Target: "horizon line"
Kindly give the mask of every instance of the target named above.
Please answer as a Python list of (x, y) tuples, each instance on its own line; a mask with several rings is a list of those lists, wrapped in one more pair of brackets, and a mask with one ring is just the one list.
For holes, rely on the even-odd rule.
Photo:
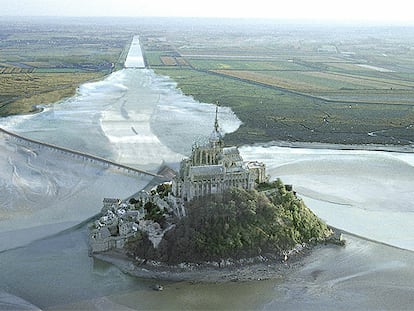
[(282, 17), (251, 17), (229, 16), (228, 17), (222, 16), (177, 16), (147, 15), (138, 16), (118, 15), (110, 16), (112, 15), (0, 15), (1, 18), (18, 18), (22, 19), (27, 18), (62, 18), (66, 19), (73, 18), (85, 19), (90, 18), (95, 18), (97, 19), (102, 18), (131, 19), (183, 19), (218, 20), (223, 20), (244, 21), (248, 20), (253, 21), (281, 22), (292, 23), (304, 23), (309, 24), (313, 23), (324, 24), (339, 24), (350, 25), (354, 24), (363, 25), (382, 25), (414, 26), (414, 20), (398, 20), (376, 19), (369, 20), (355, 19), (344, 19), (322, 18), (304, 18)]

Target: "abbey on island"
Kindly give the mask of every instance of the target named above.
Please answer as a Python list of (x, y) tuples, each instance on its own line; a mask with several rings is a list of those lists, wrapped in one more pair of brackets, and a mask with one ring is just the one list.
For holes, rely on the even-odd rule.
[(264, 164), (260, 162), (244, 162), (237, 147), (224, 147), (223, 137), (219, 129), (218, 116), (218, 107), (216, 107), (216, 114), (214, 128), (209, 138), (208, 143), (200, 146), (196, 144), (193, 147), (191, 156), (181, 162), (180, 171), (174, 178), (172, 182), (172, 191), (174, 196), (184, 201), (189, 201), (194, 198), (211, 194), (220, 193), (231, 187), (239, 187), (248, 190), (254, 189), (257, 184), (268, 181)]
[[(202, 145), (194, 144), (190, 158), (182, 160), (180, 169), (169, 183), (165, 183), (153, 188), (150, 193), (142, 191), (135, 195), (133, 199), (124, 202), (118, 199), (105, 198), (102, 210), (102, 216), (91, 225), (89, 240), (92, 253), (107, 251), (113, 249), (122, 249), (128, 239), (134, 237), (137, 232), (145, 232), (155, 247), (159, 244), (165, 232), (169, 230), (173, 224), (169, 219), (184, 217), (186, 213), (185, 203), (195, 198), (220, 193), (232, 187), (238, 187), (248, 190), (254, 189), (257, 185), (268, 181), (265, 164), (254, 161), (244, 162), (237, 147), (224, 147), (223, 136), (220, 131), (218, 119), (218, 106), (216, 109), (214, 128), (207, 142)], [(164, 225), (160, 225), (159, 219), (165, 219)]]

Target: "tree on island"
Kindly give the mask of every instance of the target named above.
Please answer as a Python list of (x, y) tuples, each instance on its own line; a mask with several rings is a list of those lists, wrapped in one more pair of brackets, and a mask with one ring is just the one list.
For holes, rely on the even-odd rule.
[(189, 215), (178, 220), (174, 228), (166, 232), (158, 248), (154, 249), (150, 243), (146, 243), (146, 236), (142, 235), (126, 244), (127, 251), (135, 257), (157, 260), (171, 264), (176, 264), (182, 262), (194, 262), (217, 261), (227, 258), (237, 259), (255, 257), (261, 255), (280, 255), (283, 251), (293, 248), (296, 244), (323, 241), (333, 233), (293, 192), (287, 191), (281, 180), (278, 181), (259, 187), (267, 191), (247, 190), (239, 188), (232, 188), (223, 193), (197, 198), (187, 203), (186, 208)]

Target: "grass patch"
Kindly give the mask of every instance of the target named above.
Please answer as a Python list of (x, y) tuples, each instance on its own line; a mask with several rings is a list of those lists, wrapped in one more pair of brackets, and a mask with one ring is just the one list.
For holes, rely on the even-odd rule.
[(194, 68), (202, 70), (252, 70), (257, 71), (282, 70), (306, 70), (305, 67), (290, 61), (286, 59), (284, 60), (271, 60), (273, 61), (265, 60), (259, 61), (254, 59), (252, 60), (240, 59), (236, 59), (236, 60), (223, 58), (213, 59), (203, 59), (189, 58), (189, 62)]
[(53, 21), (49, 19), (32, 20), (28, 19), (23, 19), (18, 22), (0, 21), (0, 26), (4, 35), (0, 41), (0, 116), (6, 116), (16, 114), (29, 113), (35, 110), (34, 106), (42, 104), (49, 104), (74, 95), (79, 85), (88, 81), (100, 79), (114, 70), (121, 69), (128, 51), (132, 36), (135, 32), (126, 29), (125, 25), (119, 26), (102, 24), (98, 25), (91, 21), (84, 20), (83, 22), (67, 20), (63, 21)]
[(42, 104), (49, 104), (74, 95), (78, 86), (85, 82), (102, 78), (105, 74), (98, 72), (90, 73), (40, 73), (0, 75), (0, 88), (2, 91), (2, 95), (0, 98), (0, 116), (5, 116), (19, 114), (29, 113), (34, 111), (34, 106)]
[(243, 79), (292, 90), (303, 93), (310, 93), (334, 91), (342, 90), (346, 92), (348, 90), (390, 90), (394, 88), (405, 89), (414, 87), (414, 82), (406, 81), (398, 81), (382, 78), (376, 78), (344, 74), (310, 71), (251, 71), (229, 70), (215, 70), (215, 72), (237, 78)]
[[(411, 37), (400, 34), (392, 37), (378, 33), (382, 40), (372, 39), (366, 29), (341, 28), (335, 37), (321, 29), (314, 31), (286, 25), (286, 29), (251, 28), (238, 31), (202, 30), (194, 28), (191, 32), (175, 33), (169, 30), (165, 37), (155, 36), (147, 41), (145, 54), (154, 57), (150, 62), (157, 73), (169, 76), (176, 81), (183, 92), (202, 102), (214, 103), (218, 101), (224, 106), (229, 106), (244, 124), (235, 132), (226, 136), (226, 140), (233, 145), (277, 140), (300, 141), (314, 141), (332, 143), (357, 144), (375, 143), (382, 144), (411, 144), (413, 140), (414, 112), (414, 64)], [(184, 57), (191, 67), (163, 66), (159, 56)], [(335, 47), (327, 52), (323, 49), (327, 47)], [(169, 64), (166, 57), (164, 65)]]
[[(212, 73), (187, 69), (161, 67), (156, 69), (157, 73), (169, 76), (177, 82), (179, 87), (184, 93), (192, 96), (202, 102), (214, 103), (218, 100), (221, 105), (230, 107), (243, 123), (239, 130), (226, 136), (226, 141), (230, 144), (241, 144), (261, 142), (276, 140), (301, 141), (315, 141), (331, 143), (391, 143), (400, 144), (410, 140), (410, 132), (409, 126), (414, 118), (414, 108), (408, 105), (404, 108), (392, 105), (355, 103), (351, 105), (346, 102), (342, 103), (338, 102), (332, 103), (275, 89), (250, 82), (212, 74)], [(386, 129), (386, 131), (375, 136), (368, 135), (380, 129)], [(394, 134), (388, 136), (388, 131)]]

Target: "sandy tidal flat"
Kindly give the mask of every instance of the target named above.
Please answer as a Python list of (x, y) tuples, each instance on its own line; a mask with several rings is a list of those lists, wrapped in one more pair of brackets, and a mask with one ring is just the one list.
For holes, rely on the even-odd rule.
[(309, 207), (320, 217), (331, 225), (357, 235), (405, 249), (414, 250), (414, 186), (414, 154), (376, 151), (352, 150), (318, 149), (246, 146), (241, 149), (242, 154), (246, 160), (258, 160), (266, 163), (268, 172), (273, 179), (280, 178), (287, 184), (293, 184), (295, 189)]
[(66, 154), (33, 145), (29, 146), (18, 142), (4, 134), (0, 134), (0, 183), (1, 187), (0, 196), (0, 251), (23, 245), (29, 242), (55, 233), (80, 223), (95, 215), (101, 210), (103, 197), (111, 197), (124, 198), (144, 187), (152, 178), (143, 176), (139, 177), (128, 176), (117, 170), (103, 167), (71, 156)]

